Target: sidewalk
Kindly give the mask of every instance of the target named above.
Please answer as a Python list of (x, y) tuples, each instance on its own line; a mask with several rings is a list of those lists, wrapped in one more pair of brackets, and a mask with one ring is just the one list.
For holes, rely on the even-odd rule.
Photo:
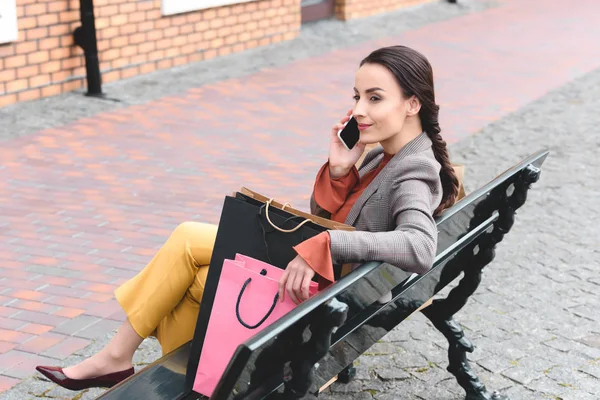
[[(558, 0), (503, 0), (493, 4), (469, 3), (474, 12), (460, 16), (447, 5), (435, 4), (408, 12), (424, 21), (431, 9), (438, 22), (398, 30), (394, 37), (381, 37), (381, 31), (372, 27), (372, 40), (355, 44), (331, 42), (288, 64), (284, 59), (267, 59), (270, 68), (261, 69), (255, 53), (227, 58), (243, 65), (231, 78), (203, 84), (177, 94), (165, 74), (135, 80), (143, 98), (168, 95), (136, 105), (125, 84), (112, 86), (111, 96), (124, 98), (126, 105), (68, 95), (62, 96), (57, 109), (73, 110), (84, 118), (60, 127), (64, 115), (51, 115), (52, 101), (0, 109), (5, 140), (0, 151), (0, 391), (6, 390), (34, 373), (34, 365), (66, 363), (101, 346), (124, 318), (112, 295), (113, 289), (140, 270), (177, 224), (188, 219), (217, 222), (223, 196), (244, 185), (306, 208), (314, 174), (325, 158), (330, 125), (351, 106), (351, 91), (356, 65), (372, 48), (402, 42), (427, 54), (434, 67), (443, 131), (457, 161), (467, 164), (467, 186), (472, 190), (540, 146), (553, 146), (549, 164), (508, 239), (499, 246), (498, 259), (486, 273), (479, 293), (459, 317), (481, 349), (473, 355), (494, 389), (510, 389), (516, 399), (536, 398), (573, 389), (573, 399), (591, 399), (591, 393), (600, 393), (600, 373), (594, 360), (600, 359), (598, 319), (592, 311), (598, 300), (594, 290), (600, 282), (591, 267), (598, 264), (597, 228), (585, 225), (595, 214), (593, 170), (598, 171), (598, 162), (592, 151), (599, 141), (593, 133), (598, 120), (596, 93), (600, 87), (600, 73), (585, 74), (600, 68), (600, 20), (593, 0), (577, 0), (566, 5)], [(446, 363), (440, 346), (406, 339), (443, 341), (418, 317), (399, 333), (401, 343), (383, 344), (385, 355), (371, 358), (373, 371), (392, 360), (409, 370), (401, 383), (378, 379), (365, 370), (360, 381), (347, 387), (334, 386), (329, 398), (369, 398), (369, 388), (379, 392), (376, 399), (397, 398), (404, 389), (422, 399), (460, 398), (456, 385), (443, 370)], [(69, 399), (76, 395), (31, 378), (0, 397), (22, 399), (39, 395)], [(410, 369), (418, 364), (400, 361), (423, 359), (438, 365), (423, 377)], [(554, 370), (546, 355), (561, 351), (561, 359), (563, 376), (540, 373)], [(311, 34), (267, 54), (295, 54), (292, 46), (306, 47)], [(372, 26), (392, 25), (393, 15), (369, 19)], [(521, 356), (506, 360), (493, 341), (506, 343), (504, 349)], [(140, 363), (157, 354), (152, 342), (140, 357)], [(571, 84), (535, 103), (529, 103), (574, 80)], [(313, 27), (313, 37), (329, 27), (321, 24)], [(441, 393), (424, 391), (435, 384)], [(4, 124), (7, 113), (17, 120)], [(142, 82), (156, 82), (151, 91)], [(42, 124), (53, 127), (33, 133)], [(582, 178), (569, 180), (574, 170)], [(188, 69), (173, 73), (184, 77)], [(587, 189), (587, 195), (572, 194)]]

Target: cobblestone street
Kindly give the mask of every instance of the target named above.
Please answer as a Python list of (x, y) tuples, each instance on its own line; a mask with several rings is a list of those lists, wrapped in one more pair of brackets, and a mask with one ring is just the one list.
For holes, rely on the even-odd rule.
[[(434, 68), (443, 136), (449, 141), (452, 161), (466, 165), (465, 184), (469, 193), (533, 152), (547, 147), (551, 152), (511, 232), (497, 248), (495, 261), (485, 269), (481, 286), (456, 318), (477, 348), (470, 358), (487, 387), (516, 399), (598, 400), (600, 391), (600, 226), (600, 160), (600, 139), (596, 131), (600, 123), (600, 17), (595, 0), (476, 1), (454, 5), (435, 3), (351, 22), (325, 21), (307, 26), (298, 40), (105, 86), (107, 93), (121, 102), (91, 99), (76, 93), (0, 108), (0, 379), (0, 399), (94, 399), (100, 389), (77, 393), (62, 389), (35, 374), (34, 365), (70, 365), (103, 347), (124, 318), (112, 290), (141, 270), (176, 225), (185, 220), (217, 222), (223, 197), (243, 185), (306, 209), (314, 174), (325, 160), (329, 127), (350, 105), (355, 65), (371, 50), (382, 45), (407, 44), (427, 54)], [(447, 371), (446, 341), (421, 314), (413, 316), (358, 360), (358, 377), (348, 385), (334, 384), (322, 395), (323, 399), (388, 399), (463, 400), (465, 394)], [(146, 340), (135, 357), (137, 370), (160, 356), (156, 340)]]

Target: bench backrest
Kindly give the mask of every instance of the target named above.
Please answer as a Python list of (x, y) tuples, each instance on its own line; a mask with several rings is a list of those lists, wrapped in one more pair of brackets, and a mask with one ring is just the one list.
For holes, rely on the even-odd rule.
[[(373, 262), (364, 264), (325, 290), (301, 304), (291, 312), (238, 347), (216, 389), (211, 399), (242, 398), (246, 399), (263, 398), (281, 388), (285, 381), (286, 398), (300, 397), (309, 391), (314, 392), (337, 374), (464, 271), (468, 268), (482, 268), (493, 259), (493, 247), (511, 227), (515, 210), (524, 203), (529, 185), (537, 180), (540, 168), (549, 152), (541, 151), (527, 158), (502, 174), (483, 187), (473, 192), (442, 214), (436, 221), (439, 233), (437, 254), (433, 268), (424, 275), (412, 275), (388, 264)], [(196, 372), (188, 369), (187, 384), (191, 386)], [(378, 302), (386, 294), (389, 298), (382, 303)], [(294, 375), (286, 378), (286, 369)], [(200, 357), (192, 352), (189, 357)]]

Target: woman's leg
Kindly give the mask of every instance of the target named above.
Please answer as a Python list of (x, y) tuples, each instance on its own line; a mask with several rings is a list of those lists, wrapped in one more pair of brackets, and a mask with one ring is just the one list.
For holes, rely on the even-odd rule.
[(187, 291), (183, 299), (168, 316), (163, 319), (157, 327), (155, 335), (162, 347), (162, 354), (164, 355), (172, 351), (191, 340), (193, 337), (199, 312), (200, 305), (209, 268), (209, 266), (205, 265), (200, 267), (192, 284)]
[(169, 238), (153, 259), (140, 273), (117, 289), (115, 293), (128, 318), (106, 347), (98, 353), (74, 366), (64, 369), (65, 376), (72, 379), (86, 379), (131, 368), (133, 355), (145, 337), (155, 334), (163, 347), (163, 353), (170, 351), (189, 340), (193, 334), (200, 301), (216, 236), (217, 226), (193, 222), (185, 222), (177, 227)]
[(86, 379), (126, 370), (132, 368), (132, 361), (134, 353), (144, 339), (138, 335), (127, 319), (121, 326), (115, 335), (107, 345), (98, 353), (76, 365), (68, 368), (63, 369), (64, 374), (71, 379)]

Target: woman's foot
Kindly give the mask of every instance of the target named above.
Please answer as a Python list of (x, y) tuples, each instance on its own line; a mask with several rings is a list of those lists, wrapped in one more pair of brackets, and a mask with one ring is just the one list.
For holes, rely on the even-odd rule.
[(98, 353), (76, 365), (64, 369), (63, 372), (68, 378), (77, 380), (88, 379), (123, 371), (129, 370), (132, 366), (132, 360), (128, 355), (116, 354), (110, 348), (106, 348)]
[(55, 367), (37, 366), (36, 369), (37, 370), (53, 382), (67, 389), (74, 390), (81, 390), (96, 387), (110, 388), (134, 374), (134, 370), (133, 368), (87, 379), (72, 379), (65, 375), (64, 370), (59, 367)]
[(111, 387), (135, 373), (132, 367), (133, 355), (143, 340), (134, 330), (128, 320), (126, 320), (111, 341), (98, 353), (76, 365), (63, 369), (59, 367), (47, 367), (39, 366), (35, 368), (50, 380), (68, 389), (75, 390), (80, 390), (91, 387)]

